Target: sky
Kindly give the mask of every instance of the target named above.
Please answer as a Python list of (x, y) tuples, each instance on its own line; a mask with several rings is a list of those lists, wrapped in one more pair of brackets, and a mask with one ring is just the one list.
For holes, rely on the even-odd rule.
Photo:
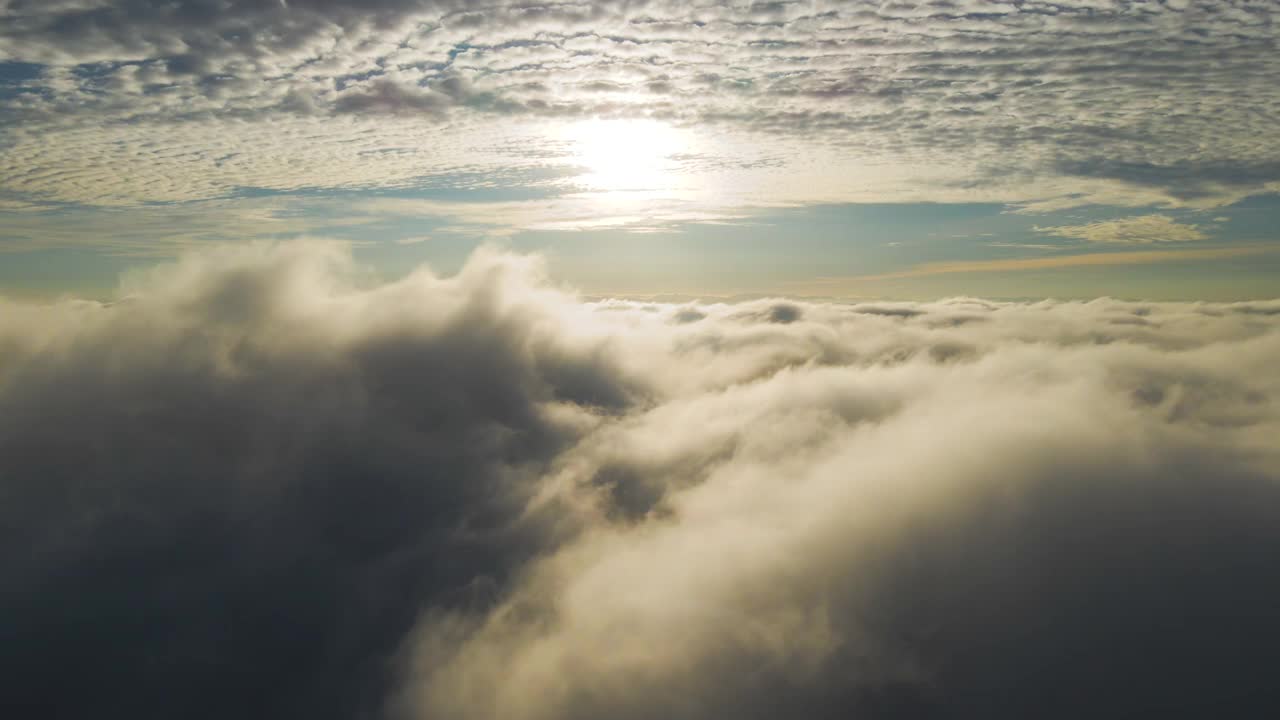
[(210, 244), (309, 237), (351, 241), (359, 259), (385, 277), (401, 277), (422, 262), (451, 272), (483, 244), (545, 255), (556, 280), (589, 295), (710, 297), (761, 296), (930, 299), (950, 296), (1242, 300), (1275, 296), (1280, 269), (1280, 102), (1274, 2), (965, 2), (587, 3), (288, 0), (9, 0), (0, 13), (0, 291), (11, 296), (113, 296), (121, 274)]
[(1280, 716), (1280, 98), (1279, 1), (572, 3), (430, 0), (0, 0), (0, 707), (16, 718), (248, 720), (1050, 720)]

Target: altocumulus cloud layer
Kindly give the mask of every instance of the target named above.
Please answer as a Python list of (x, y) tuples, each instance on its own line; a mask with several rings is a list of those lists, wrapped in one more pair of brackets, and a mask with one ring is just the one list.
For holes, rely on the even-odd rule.
[(4, 305), (0, 320), (0, 662), (2, 705), (46, 717), (724, 718), (1129, 716), (1156, 711), (1254, 713), (1274, 703), (1280, 595), (1274, 560), (1280, 550), (1280, 304), (989, 303), (970, 299), (924, 304), (829, 305), (779, 301), (679, 306), (579, 299), (546, 285), (534, 260), (482, 251), (451, 279), (421, 271), (389, 284), (364, 275), (339, 245), (297, 243), (206, 252), (134, 280), (126, 298), (112, 304)]
[[(799, 174), (816, 159), (843, 158), (841, 168), (797, 184), (809, 193), (787, 201), (987, 199), (1061, 206), (1094, 203), (1214, 206), (1278, 187), (1276, 13), (1274, 0), (1060, 0), (885, 2), (534, 2), (438, 0), (65, 0), (34, 2), (11, 0), (0, 12), (0, 137), (8, 159), (0, 158), (0, 199), (18, 208), (60, 203), (114, 205), (222, 199), (248, 188), (292, 191), (325, 187), (403, 187), (474, 170), (520, 172), (564, 156), (564, 147), (545, 136), (509, 140), (536, 122), (562, 123), (570, 118), (648, 116), (735, 141), (682, 154), (682, 173), (710, 175), (762, 166)], [(742, 191), (738, 203), (776, 203), (779, 182), (769, 195)]]

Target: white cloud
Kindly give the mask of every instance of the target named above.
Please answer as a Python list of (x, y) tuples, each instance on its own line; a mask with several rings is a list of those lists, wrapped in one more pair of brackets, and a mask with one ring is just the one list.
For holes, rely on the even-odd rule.
[(1078, 239), (1096, 243), (1140, 244), (1190, 242), (1205, 240), (1209, 238), (1197, 225), (1180, 223), (1165, 215), (1151, 214), (1095, 222), (1087, 224), (1074, 226), (1036, 227), (1035, 231), (1060, 237)]
[[(0, 190), (29, 199), (101, 204), (209, 200), (248, 186), (289, 192), (309, 187), (396, 187), (461, 167), (502, 171), (521, 161), (485, 154), (486, 136), (510, 131), (509, 121), (555, 124), (591, 116), (651, 116), (726, 141), (710, 155), (723, 173), (683, 170), (706, 194), (738, 193), (717, 207), (774, 201), (766, 188), (789, 196), (779, 202), (965, 200), (1021, 203), (1037, 209), (1095, 204), (1213, 207), (1280, 186), (1276, 131), (1263, 109), (1277, 104), (1273, 6), (1251, 2), (1113, 3), (927, 4), (908, 10), (844, 3), (701, 6), (667, 2), (546, 5), (381, 0), (355, 7), (340, 3), (235, 3), (213, 16), (197, 4), (132, 0), (127, 3), (17, 5), (5, 11), (0, 57), (46, 64), (39, 77), (18, 81), (2, 107), (6, 150)], [(525, 147), (556, 154), (548, 131)]]
[[(1116, 709), (1207, 706), (1271, 688), (1270, 657), (1280, 636), (1272, 562), (1280, 546), (1280, 376), (1280, 303), (995, 303), (966, 297), (935, 303), (828, 304), (775, 300), (699, 305), (580, 299), (545, 284), (537, 260), (480, 252), (452, 279), (420, 270), (397, 282), (378, 283), (337, 244), (303, 242), (215, 249), (133, 278), (116, 303), (4, 304), (0, 317), (0, 456), (5, 546), (0, 614), (14, 623), (0, 652), (16, 697), (71, 714), (199, 713), (215, 696), (219, 710), (242, 716), (279, 708), (313, 717), (575, 718), (874, 717), (942, 708), (973, 717), (1027, 717), (1065, 685), (1058, 707), (1076, 717), (1105, 697)], [(92, 611), (94, 634), (76, 622)], [(64, 692), (42, 693), (51, 676)]]

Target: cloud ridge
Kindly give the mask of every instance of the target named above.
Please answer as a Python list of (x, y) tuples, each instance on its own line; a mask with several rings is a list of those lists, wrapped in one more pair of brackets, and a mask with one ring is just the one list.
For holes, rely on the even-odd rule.
[(1061, 717), (1276, 707), (1271, 673), (1280, 631), (1273, 560), (1280, 545), (1279, 303), (993, 302), (965, 297), (932, 303), (827, 304), (777, 300), (685, 305), (582, 299), (548, 284), (536, 259), (482, 250), (453, 278), (422, 269), (391, 283), (367, 275), (340, 244), (300, 242), (207, 250), (133, 280), (116, 303), (4, 304), (0, 319), (0, 626), (4, 705), (57, 716), (501, 718), (792, 717)]

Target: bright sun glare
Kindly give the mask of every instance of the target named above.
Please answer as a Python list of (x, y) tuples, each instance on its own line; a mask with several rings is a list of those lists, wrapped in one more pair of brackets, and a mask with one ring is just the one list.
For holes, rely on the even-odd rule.
[(571, 145), (571, 162), (586, 169), (586, 173), (575, 180), (591, 190), (613, 193), (654, 192), (672, 189), (676, 183), (675, 172), (679, 154), (688, 151), (690, 145), (686, 132), (659, 121), (644, 119), (615, 120), (595, 119), (567, 126), (565, 136)]

